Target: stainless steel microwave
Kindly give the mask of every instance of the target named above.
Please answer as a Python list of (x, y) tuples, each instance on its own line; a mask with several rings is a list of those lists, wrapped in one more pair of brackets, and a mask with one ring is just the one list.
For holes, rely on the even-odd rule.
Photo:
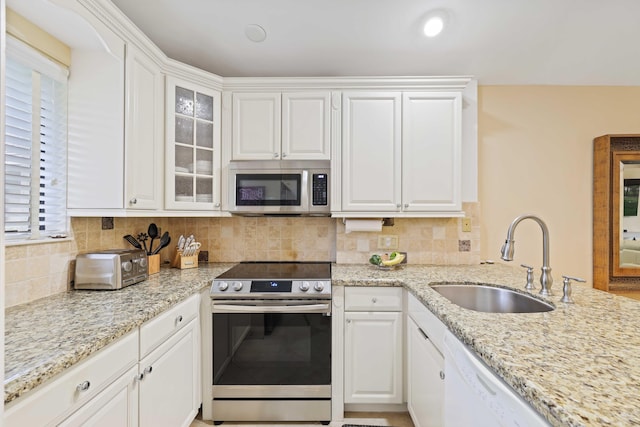
[(232, 161), (229, 166), (229, 181), (228, 202), (229, 210), (232, 214), (245, 215), (293, 215), (326, 216), (330, 215), (330, 161), (302, 161), (284, 160), (282, 161)]

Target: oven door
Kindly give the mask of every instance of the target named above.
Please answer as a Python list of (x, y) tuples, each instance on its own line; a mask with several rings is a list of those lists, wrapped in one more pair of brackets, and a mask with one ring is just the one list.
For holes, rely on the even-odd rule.
[(331, 300), (298, 302), (277, 300), (279, 301), (212, 301), (213, 348), (213, 399), (329, 399), (331, 395)]

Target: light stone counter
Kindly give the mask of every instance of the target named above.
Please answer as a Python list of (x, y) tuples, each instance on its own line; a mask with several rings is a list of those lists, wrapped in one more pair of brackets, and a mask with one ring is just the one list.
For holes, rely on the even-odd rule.
[(162, 268), (160, 273), (151, 276), (147, 281), (115, 291), (72, 291), (37, 300), (30, 303), (8, 308), (5, 312), (5, 369), (4, 394), (5, 404), (13, 400), (90, 355), (181, 301), (209, 286), (212, 279), (235, 264), (206, 264), (198, 268), (185, 270)]
[(547, 300), (557, 306), (554, 311), (543, 313), (519, 314), (496, 314), (476, 312), (455, 306), (428, 286), (440, 282), (460, 282), (493, 284), (523, 290), (526, 274), (524, 270), (501, 264), (471, 266), (409, 266), (395, 271), (382, 271), (367, 265), (333, 265), (333, 286), (404, 286), (420, 300), (460, 339), (469, 346), (504, 380), (529, 402), (554, 426), (619, 426), (640, 425), (640, 302), (596, 290), (586, 285), (573, 283), (573, 297), (576, 304), (559, 303), (562, 292), (561, 272), (555, 272), (554, 296)]

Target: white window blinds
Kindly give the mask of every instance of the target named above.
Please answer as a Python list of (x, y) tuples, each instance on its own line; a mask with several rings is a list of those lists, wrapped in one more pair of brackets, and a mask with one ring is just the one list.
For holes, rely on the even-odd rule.
[(67, 93), (66, 71), (31, 49), (14, 40), (7, 38), (5, 104), (6, 102), (5, 153), (5, 235), (9, 240), (13, 237), (24, 238), (36, 238), (56, 234), (67, 234), (66, 197)]

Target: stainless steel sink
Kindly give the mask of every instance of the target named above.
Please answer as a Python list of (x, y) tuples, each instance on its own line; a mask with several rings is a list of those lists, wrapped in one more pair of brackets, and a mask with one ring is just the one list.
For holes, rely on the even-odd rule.
[(447, 284), (439, 284), (430, 286), (436, 291), (453, 303), (464, 308), (476, 311), (492, 313), (531, 313), (552, 311), (555, 308), (550, 304), (528, 295), (507, 289), (483, 285)]

